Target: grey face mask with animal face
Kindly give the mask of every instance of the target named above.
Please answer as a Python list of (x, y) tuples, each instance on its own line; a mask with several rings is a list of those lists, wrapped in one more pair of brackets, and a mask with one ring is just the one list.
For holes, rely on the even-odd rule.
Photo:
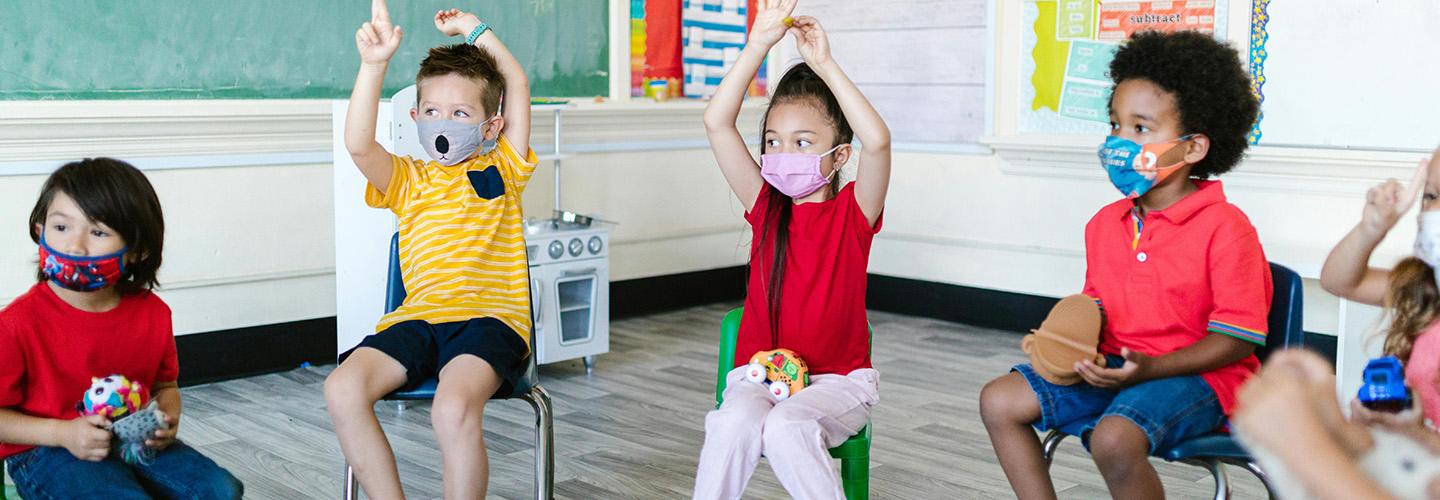
[(462, 162), (474, 155), (478, 149), (480, 155), (487, 154), (496, 147), (496, 139), (482, 140), (482, 130), (493, 118), (479, 124), (470, 124), (448, 120), (421, 120), (416, 122), (420, 143), (429, 156), (438, 163), (445, 166), (451, 166)]

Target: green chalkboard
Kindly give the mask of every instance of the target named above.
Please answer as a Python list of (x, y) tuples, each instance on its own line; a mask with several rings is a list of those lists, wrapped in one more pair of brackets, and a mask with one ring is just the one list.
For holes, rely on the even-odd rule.
[[(0, 0), (7, 23), (0, 31), (0, 99), (184, 99), (347, 98), (360, 63), (353, 40), (356, 29), (371, 16), (369, 0), (82, 0), (59, 2), (18, 0)], [(433, 27), (434, 12), (454, 7), (473, 12), (490, 25), (526, 68), (535, 96), (594, 96), (608, 93), (608, 0), (488, 0), (457, 3), (452, 0), (389, 0), (392, 20), (404, 30), (404, 39), (385, 80), (386, 96), (410, 84), (427, 49), (436, 45), (464, 42), (460, 37), (445, 37)]]

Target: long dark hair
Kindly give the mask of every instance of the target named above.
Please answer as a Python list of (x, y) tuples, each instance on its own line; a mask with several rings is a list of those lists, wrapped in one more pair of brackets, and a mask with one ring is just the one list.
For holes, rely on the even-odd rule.
[[(853, 139), (853, 133), (835, 96), (822, 79), (804, 62), (790, 68), (775, 86), (772, 96), (761, 123), (761, 154), (766, 152), (764, 136), (770, 112), (776, 105), (801, 102), (814, 105), (823, 110), (835, 129), (834, 145), (849, 144)], [(756, 243), (761, 249), (767, 239), (774, 238), (772, 262), (768, 280), (764, 280), (769, 314), (769, 322), (772, 348), (779, 348), (780, 297), (785, 271), (785, 258), (788, 248), (788, 227), (791, 222), (793, 199), (773, 187), (767, 190), (767, 211), (760, 238)], [(838, 192), (840, 177), (838, 173), (833, 176), (830, 188)], [(750, 272), (756, 272), (753, 260)]]
[[(120, 293), (129, 294), (158, 287), (157, 273), (162, 261), (164, 234), (163, 214), (159, 200), (153, 187), (141, 171), (124, 161), (108, 158), (87, 158), (80, 161), (68, 163), (52, 173), (45, 183), (29, 218), (28, 231), (37, 245), (42, 234), (35, 227), (44, 225), (48, 210), (57, 192), (62, 192), (73, 199), (86, 216), (115, 230), (128, 247), (127, 254), (134, 256), (134, 260), (126, 265), (120, 280), (115, 286)], [(47, 280), (43, 270), (37, 270), (37, 281)]]

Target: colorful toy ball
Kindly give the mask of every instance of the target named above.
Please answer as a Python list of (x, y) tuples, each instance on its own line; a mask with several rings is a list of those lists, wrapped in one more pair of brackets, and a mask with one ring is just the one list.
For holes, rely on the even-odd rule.
[(795, 352), (788, 349), (777, 349), (768, 351), (760, 351), (752, 356), (746, 368), (745, 376), (747, 380), (765, 385), (776, 401), (783, 401), (809, 384), (808, 367)]
[(82, 400), (84, 415), (101, 415), (112, 421), (139, 411), (149, 398), (148, 390), (139, 383), (131, 381), (122, 375), (115, 374), (102, 378), (92, 378), (92, 383)]

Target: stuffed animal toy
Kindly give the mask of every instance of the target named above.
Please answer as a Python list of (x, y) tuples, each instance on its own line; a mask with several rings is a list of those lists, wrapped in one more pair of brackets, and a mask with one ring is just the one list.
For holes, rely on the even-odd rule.
[(1088, 359), (1104, 367), (1105, 357), (1097, 352), (1102, 320), (1100, 308), (1093, 298), (1083, 295), (1072, 295), (1063, 299), (1056, 304), (1040, 327), (1024, 337), (1021, 349), (1029, 355), (1032, 368), (1046, 380), (1057, 385), (1068, 386), (1081, 382), (1082, 378), (1074, 369), (1074, 363)]
[(86, 392), (80, 406), (82, 415), (102, 415), (111, 421), (110, 431), (118, 438), (112, 441), (112, 451), (128, 463), (148, 464), (157, 451), (146, 446), (145, 441), (154, 435), (155, 431), (168, 428), (155, 401), (149, 401), (148, 391), (140, 383), (131, 381), (122, 375), (111, 375), (103, 378), (92, 378), (92, 385)]
[(92, 384), (84, 396), (82, 413), (86, 415), (98, 415), (103, 416), (113, 421), (139, 410), (148, 398), (148, 390), (139, 383), (131, 381), (122, 375), (111, 375), (103, 378), (92, 377)]
[(758, 352), (752, 356), (745, 373), (747, 380), (766, 385), (777, 401), (782, 401), (809, 385), (808, 366), (790, 349), (777, 349)]

